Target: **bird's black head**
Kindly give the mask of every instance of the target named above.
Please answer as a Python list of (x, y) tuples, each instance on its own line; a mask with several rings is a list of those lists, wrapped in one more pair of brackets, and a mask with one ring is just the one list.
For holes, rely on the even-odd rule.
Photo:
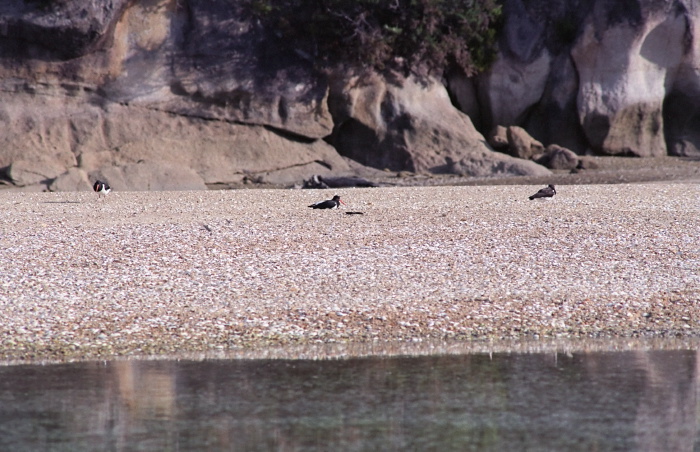
[(335, 195), (332, 199), (334, 201), (340, 201), (340, 197), (339, 195)]

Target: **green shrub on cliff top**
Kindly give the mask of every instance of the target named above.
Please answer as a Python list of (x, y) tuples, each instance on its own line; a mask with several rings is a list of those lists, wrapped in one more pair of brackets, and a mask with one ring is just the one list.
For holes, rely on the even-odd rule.
[(449, 66), (459, 66), (469, 75), (487, 69), (494, 57), (496, 29), (501, 13), (501, 8), (497, 0), (244, 0), (248, 10), (267, 28), (275, 31), (284, 45), (319, 64), (326, 65), (347, 62), (373, 66), (379, 69), (393, 68), (416, 71), (440, 71)]

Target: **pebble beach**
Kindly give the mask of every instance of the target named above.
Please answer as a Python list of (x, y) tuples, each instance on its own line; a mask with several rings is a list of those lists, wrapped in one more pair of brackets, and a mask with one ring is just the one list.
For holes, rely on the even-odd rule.
[[(645, 183), (610, 185), (561, 185), (553, 199), (529, 201), (527, 197), (542, 187), (533, 185), (375, 188), (333, 190), (235, 190), (196, 192), (113, 192), (105, 199), (88, 192), (60, 193), (0, 192), (0, 360), (7, 362), (111, 358), (125, 356), (171, 356), (177, 354), (331, 344), (415, 343), (426, 341), (542, 340), (547, 338), (644, 337), (700, 337), (700, 183)], [(339, 194), (347, 205), (337, 210), (313, 210), (306, 206)]]

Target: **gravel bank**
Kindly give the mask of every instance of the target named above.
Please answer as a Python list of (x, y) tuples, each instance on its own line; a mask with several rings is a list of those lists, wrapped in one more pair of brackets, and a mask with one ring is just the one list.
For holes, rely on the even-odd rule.
[[(527, 339), (553, 337), (699, 336), (700, 332), (700, 190), (699, 184), (563, 185), (553, 201), (527, 201), (540, 186), (502, 186), (353, 189), (339, 191), (348, 206), (342, 211), (316, 211), (305, 206), (331, 196), (336, 192), (309, 190), (255, 190), (188, 192), (114, 192), (99, 202), (94, 193), (0, 193), (0, 360), (65, 359), (212, 351), (285, 344), (368, 343), (383, 341)], [(347, 215), (345, 211), (362, 211), (364, 215)]]

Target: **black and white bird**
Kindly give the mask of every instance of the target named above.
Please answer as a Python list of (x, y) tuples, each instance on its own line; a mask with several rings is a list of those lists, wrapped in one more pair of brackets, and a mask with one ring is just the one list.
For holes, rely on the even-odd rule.
[(551, 184), (550, 184), (546, 187), (541, 189), (536, 193), (530, 196), (529, 199), (532, 200), (539, 198), (552, 198), (556, 193), (555, 186)]
[(106, 198), (106, 196), (111, 190), (111, 187), (106, 183), (99, 180), (98, 180), (94, 183), (93, 187), (93, 189), (98, 195), (98, 200), (103, 194)]
[(314, 209), (336, 209), (342, 204), (346, 204), (341, 200), (339, 195), (335, 195), (332, 199), (318, 202), (307, 206)]

